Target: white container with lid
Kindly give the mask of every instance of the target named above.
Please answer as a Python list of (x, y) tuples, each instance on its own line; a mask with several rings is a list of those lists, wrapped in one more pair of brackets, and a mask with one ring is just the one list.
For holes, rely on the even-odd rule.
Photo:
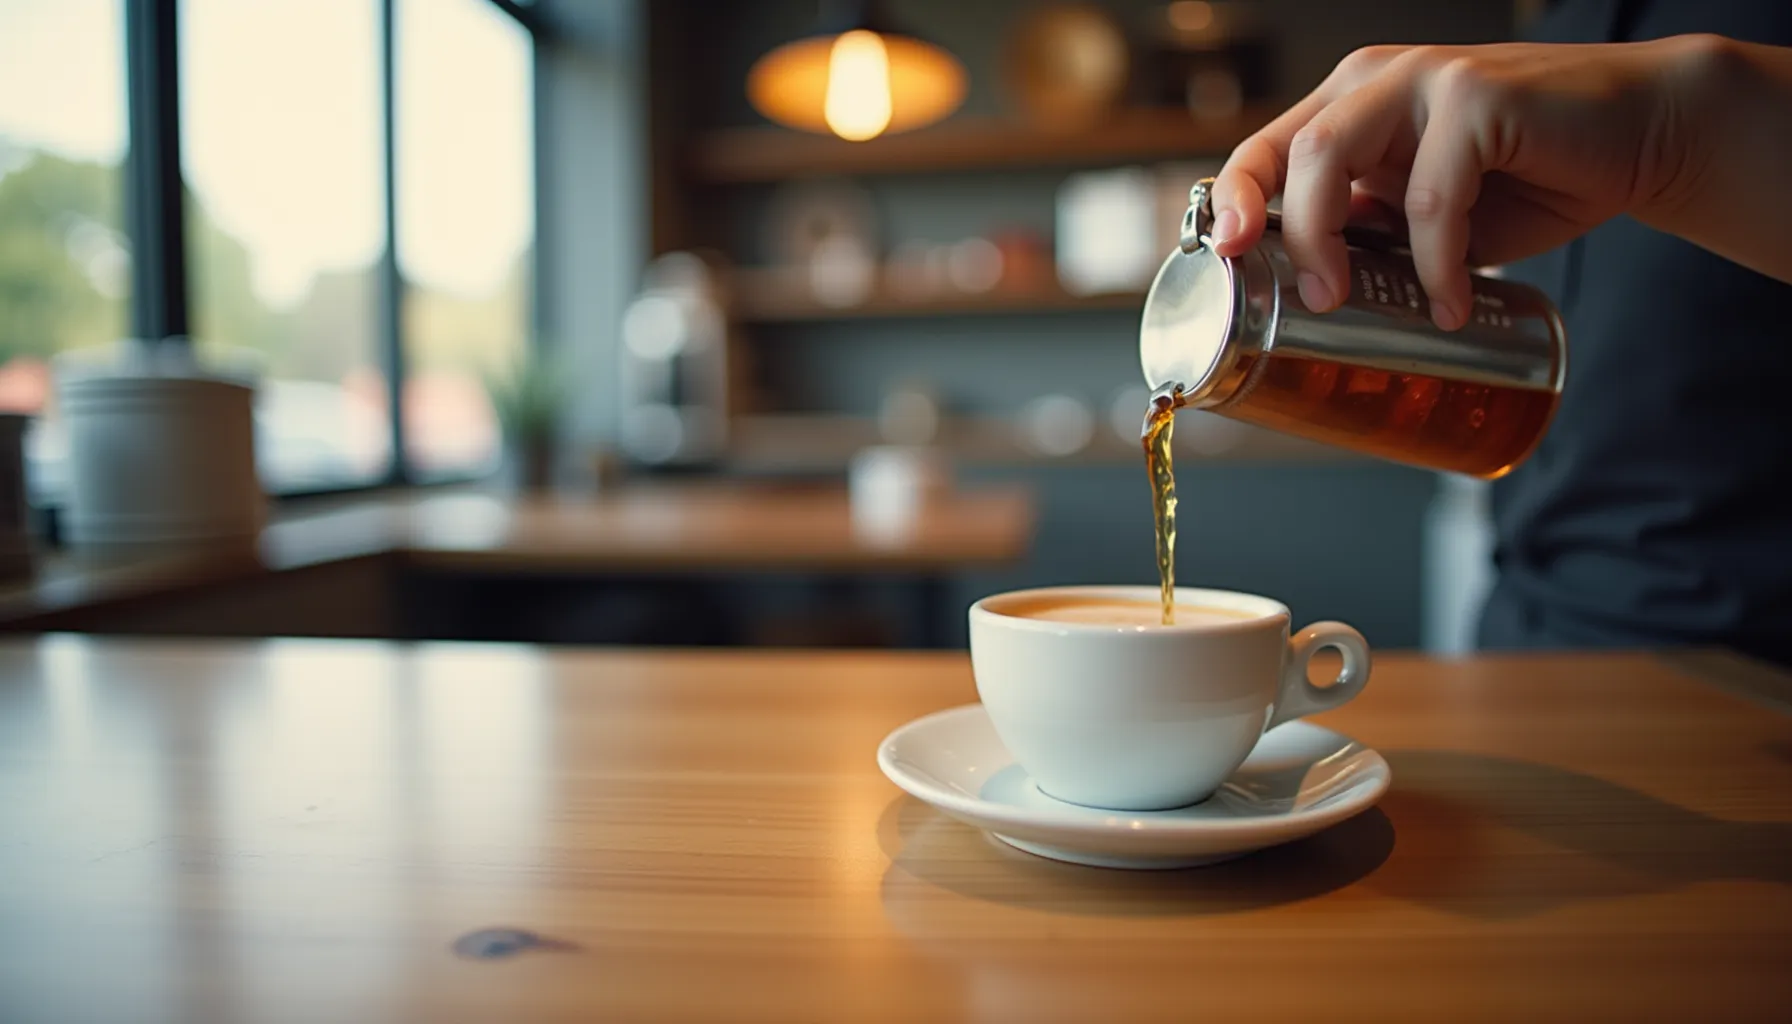
[(254, 536), (264, 524), (266, 503), (256, 470), (253, 386), (240, 380), (202, 374), (184, 354), (173, 360), (127, 345), (122, 358), (103, 366), (88, 360), (60, 364), (57, 376), (57, 406), (69, 444), (64, 534), (74, 546), (168, 544), (242, 539)]

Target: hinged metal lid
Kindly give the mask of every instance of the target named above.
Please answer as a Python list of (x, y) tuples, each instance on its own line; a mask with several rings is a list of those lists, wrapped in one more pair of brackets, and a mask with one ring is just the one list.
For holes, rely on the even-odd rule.
[(1170, 384), (1180, 385), (1185, 403), (1197, 404), (1216, 379), (1223, 376), (1237, 295), (1233, 261), (1216, 256), (1210, 248), (1202, 247), (1191, 252), (1173, 251), (1162, 265), (1148, 293), (1141, 318), (1140, 357), (1147, 385), (1155, 390)]
[(1239, 382), (1240, 312), (1245, 306), (1245, 267), (1241, 259), (1219, 257), (1212, 249), (1211, 177), (1197, 181), (1190, 191), (1190, 204), (1182, 222), (1179, 248), (1164, 261), (1148, 293), (1141, 320), (1140, 354), (1147, 385), (1155, 390), (1178, 385), (1185, 404), (1201, 406), (1226, 400)]

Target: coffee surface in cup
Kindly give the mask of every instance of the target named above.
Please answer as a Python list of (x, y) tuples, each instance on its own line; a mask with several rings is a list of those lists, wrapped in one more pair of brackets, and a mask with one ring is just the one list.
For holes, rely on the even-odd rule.
[[(1158, 602), (1114, 598), (1063, 596), (1042, 596), (1031, 598), (1019, 598), (1004, 602), (990, 610), (1006, 616), (1064, 623), (1127, 626), (1163, 626), (1163, 608)], [(1174, 625), (1181, 626), (1228, 623), (1261, 618), (1258, 613), (1213, 606), (1179, 603), (1174, 606)]]

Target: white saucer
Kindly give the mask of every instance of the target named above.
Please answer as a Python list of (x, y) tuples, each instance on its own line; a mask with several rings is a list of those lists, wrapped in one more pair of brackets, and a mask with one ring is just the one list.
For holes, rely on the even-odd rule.
[(926, 715), (892, 732), (879, 747), (878, 762), (885, 775), (909, 794), (1021, 850), (1060, 861), (1110, 868), (1159, 869), (1207, 865), (1308, 836), (1370, 808), (1389, 787), (1392, 772), (1379, 753), (1331, 730), (1300, 720), (1268, 732), (1243, 764), (1210, 800), (1184, 808), (1150, 812), (1101, 810), (1060, 801), (1041, 793), (1001, 743), (981, 704), (973, 704)]

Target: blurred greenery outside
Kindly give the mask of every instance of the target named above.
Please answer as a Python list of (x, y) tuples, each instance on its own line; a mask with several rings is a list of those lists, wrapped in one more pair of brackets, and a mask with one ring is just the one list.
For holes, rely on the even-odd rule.
[[(187, 193), (190, 329), (199, 353), (249, 349), (262, 370), (264, 433), (287, 434), (289, 446), (323, 448), (326, 459), (294, 457), (283, 475), (277, 461), (270, 483), (279, 488), (365, 482), (382, 476), (390, 462), (385, 383), (378, 367), (377, 265), (318, 272), (301, 298), (285, 309), (269, 306), (254, 291), (252, 253), (212, 221), (198, 197)], [(123, 185), (119, 167), (17, 147), (0, 136), (0, 411), (53, 414), (48, 360), (61, 351), (117, 341), (129, 332), (129, 246), (122, 227)], [(403, 401), (409, 461), (422, 477), (485, 471), (500, 451), (497, 425), (481, 379), (493, 369), (511, 364), (527, 342), (530, 251), (523, 249), (500, 284), (486, 294), (455, 294), (410, 284), (403, 309), (406, 373)], [(269, 404), (293, 411), (268, 415)]]

